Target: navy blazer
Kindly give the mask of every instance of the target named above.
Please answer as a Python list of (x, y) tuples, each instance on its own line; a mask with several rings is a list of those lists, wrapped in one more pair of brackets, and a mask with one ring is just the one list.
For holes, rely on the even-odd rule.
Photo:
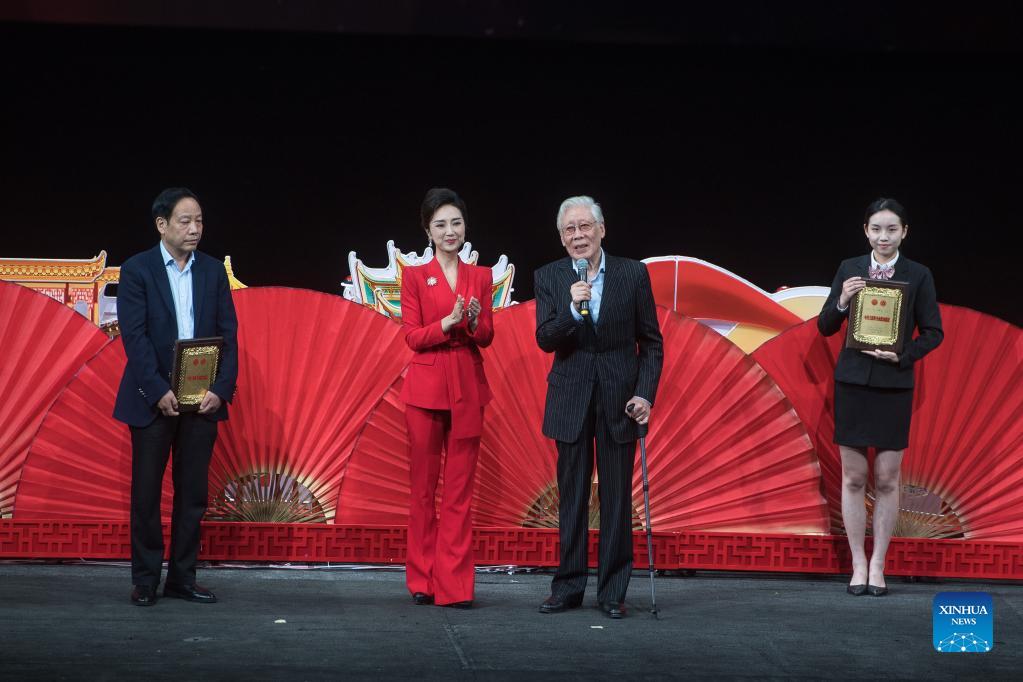
[[(159, 413), (156, 405), (169, 389), (174, 346), (178, 336), (176, 315), (167, 274), (158, 245), (132, 257), (121, 266), (117, 297), (118, 319), (127, 362), (117, 396), (113, 416), (120, 421), (139, 428), (149, 425)], [(225, 268), (220, 261), (196, 251), (192, 274), (194, 333), (195, 338), (221, 336), (224, 340), (217, 376), (211, 389), (225, 404), (208, 418), (217, 421), (228, 419), (227, 404), (234, 396), (238, 370), (237, 319)]]
[[(897, 363), (876, 359), (859, 350), (843, 347), (838, 358), (835, 371), (835, 380), (851, 384), (890, 388), (912, 388), (914, 384), (913, 364), (937, 347), (943, 339), (943, 332), (933, 276), (928, 268), (899, 254), (892, 280), (908, 283), (904, 303), (908, 312), (901, 333), (906, 340)], [(818, 328), (823, 335), (829, 336), (839, 331), (850, 310), (839, 311), (837, 306), (844, 281), (853, 276), (869, 277), (870, 253), (843, 261), (837, 272), (829, 295), (818, 318)], [(915, 327), (920, 333), (915, 339), (912, 335)]]
[(543, 428), (545, 436), (564, 442), (576, 442), (582, 429), (594, 383), (598, 383), (609, 429), (616, 442), (627, 443), (637, 439), (637, 425), (625, 412), (625, 404), (635, 395), (654, 403), (663, 361), (663, 344), (648, 272), (643, 262), (611, 256), (605, 252), (605, 273), (598, 325), (589, 321), (577, 322), (571, 313), (571, 285), (579, 279), (571, 258), (567, 257), (538, 269), (534, 275), (536, 300), (536, 340), (541, 350), (554, 353), (554, 360), (549, 376)]

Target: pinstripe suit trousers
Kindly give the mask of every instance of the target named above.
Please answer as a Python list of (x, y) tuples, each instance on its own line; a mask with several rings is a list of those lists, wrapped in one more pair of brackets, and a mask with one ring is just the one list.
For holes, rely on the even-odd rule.
[(599, 556), (597, 586), (598, 602), (624, 602), (633, 566), (632, 531), (632, 497), (631, 492), (636, 442), (623, 444), (616, 442), (608, 427), (598, 385), (594, 384), (582, 431), (576, 442), (556, 441), (558, 453), (557, 473), (559, 490), (560, 565), (552, 581), (551, 594), (570, 600), (582, 597), (587, 583), (588, 571), (587, 563), (589, 504), (593, 472), (595, 443), (600, 507)]

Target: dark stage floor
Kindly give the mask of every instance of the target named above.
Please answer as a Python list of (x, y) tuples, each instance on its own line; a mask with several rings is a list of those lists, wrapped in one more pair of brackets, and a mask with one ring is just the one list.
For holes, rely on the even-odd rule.
[[(1023, 666), (1023, 585), (966, 582), (906, 583), (892, 579), (890, 597), (850, 597), (839, 579), (702, 573), (692, 577), (658, 577), (659, 621), (650, 616), (647, 574), (637, 572), (630, 588), (629, 618), (613, 622), (590, 606), (562, 614), (542, 615), (535, 610), (548, 591), (549, 575), (536, 573), (480, 573), (477, 584), (477, 608), (467, 611), (412, 604), (404, 589), (404, 573), (393, 570), (222, 568), (202, 570), (199, 581), (215, 590), (222, 602), (210, 606), (163, 599), (153, 609), (131, 606), (128, 568), (108, 565), (0, 564), (0, 679), (316, 680), (325, 679), (553, 679), (784, 678), (1019, 679)], [(978, 591), (991, 593), (995, 610), (995, 648), (988, 654), (937, 654), (932, 648), (931, 598), (939, 591)]]

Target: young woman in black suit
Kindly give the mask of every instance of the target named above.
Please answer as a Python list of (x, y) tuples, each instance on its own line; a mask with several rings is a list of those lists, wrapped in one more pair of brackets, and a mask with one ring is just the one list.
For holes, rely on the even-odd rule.
[[(899, 509), (901, 459), (908, 442), (913, 401), (914, 363), (941, 344), (943, 333), (933, 278), (928, 268), (901, 255), (900, 246), (909, 232), (905, 209), (895, 199), (883, 198), (872, 202), (865, 213), (864, 231), (872, 252), (841, 263), (817, 323), (820, 331), (826, 337), (838, 332), (847, 317), (851, 300), (865, 287), (866, 278), (902, 281), (908, 283), (903, 303), (908, 313), (901, 333), (906, 340), (901, 354), (877, 349), (863, 350), (842, 348), (835, 370), (835, 441), (839, 446), (843, 470), (842, 493), (842, 515), (852, 554), (853, 574), (848, 589), (849, 594), (882, 596), (888, 592), (884, 576), (885, 557)], [(874, 475), (873, 554), (868, 564), (864, 546), (866, 519), (864, 494), (868, 471), (867, 450), (875, 448)], [(919, 334), (913, 339), (914, 327)]]

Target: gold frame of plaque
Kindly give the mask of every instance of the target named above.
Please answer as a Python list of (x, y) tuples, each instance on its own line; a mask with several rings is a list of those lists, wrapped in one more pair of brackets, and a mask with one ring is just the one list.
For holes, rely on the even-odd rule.
[[(198, 411), (203, 398), (213, 385), (219, 366), (220, 356), (224, 341), (222, 337), (208, 337), (204, 338), (176, 340), (171, 375), (171, 389), (178, 400), (178, 411), (182, 413)], [(193, 374), (188, 373), (191, 367), (201, 371)]]
[(905, 340), (903, 332), (906, 313), (905, 294), (909, 283), (900, 281), (867, 279), (865, 288), (859, 291), (850, 304), (849, 319), (846, 346), (855, 349), (877, 349), (901, 354)]

